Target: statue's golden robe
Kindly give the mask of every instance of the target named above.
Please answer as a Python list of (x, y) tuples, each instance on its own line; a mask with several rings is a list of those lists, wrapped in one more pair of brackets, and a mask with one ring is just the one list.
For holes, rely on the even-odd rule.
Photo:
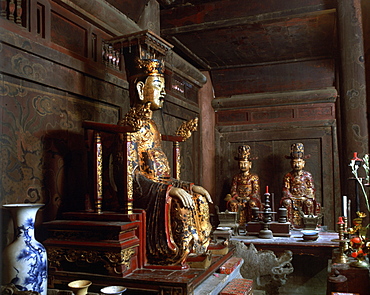
[(302, 171), (302, 174), (297, 175), (292, 172), (287, 173), (284, 177), (283, 182), (284, 184), (282, 192), (283, 194), (281, 201), (280, 200), (281, 205), (287, 208), (287, 215), (288, 219), (291, 223), (294, 228), (303, 228), (304, 226), (302, 217), (299, 212), (298, 208), (300, 208), (304, 214), (311, 215), (317, 215), (320, 211), (320, 205), (315, 201), (315, 197), (314, 193), (315, 191), (313, 178), (310, 172), (306, 171)]
[[(192, 192), (192, 183), (176, 180), (170, 176), (170, 169), (168, 160), (162, 149), (162, 145), (161, 136), (155, 123), (152, 119), (147, 118), (139, 131), (132, 134), (131, 138), (133, 150), (135, 154), (133, 164), (135, 168), (134, 177), (134, 207), (145, 209), (147, 213), (147, 259), (150, 264), (167, 265), (182, 264), (190, 252), (204, 253), (208, 247), (210, 239), (211, 225), (209, 221), (209, 211), (207, 199), (203, 196)], [(182, 188), (192, 195), (195, 205), (195, 209), (184, 208), (180, 201), (169, 196), (169, 192), (172, 186)]]
[[(232, 200), (228, 202), (228, 209), (233, 212), (237, 212), (239, 210), (240, 214), (238, 223), (243, 226), (248, 222), (252, 220), (252, 208), (257, 207), (261, 210), (260, 188), (259, 181), (259, 177), (255, 174), (250, 173), (246, 177), (243, 173), (239, 173), (233, 177), (232, 181), (231, 194)], [(238, 208), (239, 205), (242, 208)]]

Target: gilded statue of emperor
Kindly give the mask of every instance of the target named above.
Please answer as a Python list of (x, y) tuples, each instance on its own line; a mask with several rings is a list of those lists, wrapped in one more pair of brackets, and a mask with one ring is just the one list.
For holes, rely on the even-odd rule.
[(316, 215), (320, 213), (320, 204), (316, 201), (315, 194), (314, 180), (311, 173), (304, 170), (305, 159), (309, 157), (304, 155), (304, 145), (301, 143), (295, 143), (291, 145), (290, 156), (285, 157), (290, 160), (292, 170), (285, 175), (283, 181), (282, 198), (280, 204), (287, 209), (288, 220), (294, 229), (299, 229), (304, 227), (302, 215), (300, 211), (307, 215)]
[(231, 190), (230, 194), (226, 197), (228, 209), (233, 212), (239, 212), (239, 218), (238, 222), (240, 228), (245, 228), (247, 222), (252, 221), (252, 207), (258, 207), (261, 211), (260, 183), (258, 175), (250, 172), (252, 166), (251, 149), (249, 145), (243, 145), (238, 147), (238, 156), (234, 159), (238, 161), (240, 172), (233, 177)]
[(210, 241), (211, 225), (209, 219), (209, 209), (208, 202), (212, 203), (211, 196), (205, 188), (186, 181), (181, 181), (171, 177), (169, 162), (162, 148), (162, 142), (161, 135), (155, 122), (152, 118), (153, 111), (160, 110), (163, 106), (165, 95), (165, 81), (163, 73), (163, 62), (155, 59), (137, 59), (138, 72), (129, 80), (135, 90), (132, 97), (134, 105), (125, 118), (120, 121), (118, 125), (128, 125), (132, 120), (132, 116), (140, 118), (140, 129), (132, 134), (131, 139), (134, 157), (131, 164), (135, 167), (133, 175), (133, 188), (134, 208), (140, 208), (145, 209), (147, 216), (146, 230), (147, 238), (147, 258), (149, 263), (155, 265), (175, 265), (184, 264), (189, 253), (195, 253), (202, 254), (206, 252)]

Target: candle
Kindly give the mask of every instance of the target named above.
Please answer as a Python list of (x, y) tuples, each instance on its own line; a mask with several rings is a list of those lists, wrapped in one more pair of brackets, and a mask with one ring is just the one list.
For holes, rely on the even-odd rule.
[(340, 216), (338, 219), (338, 223), (336, 224), (344, 224), (343, 219), (344, 218)]
[(348, 217), (348, 209), (347, 196), (344, 195), (343, 198), (343, 215), (344, 217)]
[(348, 200), (348, 206), (347, 211), (348, 209), (347, 214), (347, 219), (349, 222), (348, 221), (349, 227), (350, 227), (352, 223), (351, 218), (351, 200)]
[(268, 186), (266, 186), (266, 193), (265, 191), (266, 194), (269, 193), (268, 190)]

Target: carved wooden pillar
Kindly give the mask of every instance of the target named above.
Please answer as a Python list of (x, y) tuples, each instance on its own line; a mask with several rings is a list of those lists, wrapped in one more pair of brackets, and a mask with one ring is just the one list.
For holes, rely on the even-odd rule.
[(342, 139), (340, 144), (342, 148), (341, 158), (343, 193), (349, 196), (353, 205), (351, 209), (351, 216), (356, 216), (355, 211), (364, 205), (357, 204), (355, 190), (355, 182), (348, 179), (352, 176), (351, 170), (348, 166), (354, 152), (358, 152), (361, 158), (368, 150), (368, 128), (367, 111), (366, 90), (365, 67), (361, 7), (361, 0), (338, 0), (338, 8), (337, 10), (338, 16), (339, 49), (341, 54), (340, 79), (340, 103), (341, 111), (340, 122), (342, 129)]
[(366, 90), (365, 69), (362, 26), (361, 7), (361, 0), (338, 0), (338, 23), (341, 59), (340, 86), (341, 100), (340, 98), (341, 110), (342, 140), (343, 152), (341, 156), (342, 162), (344, 181), (350, 176), (350, 170), (347, 166), (354, 152), (358, 152), (361, 157), (368, 152), (368, 126), (367, 115)]

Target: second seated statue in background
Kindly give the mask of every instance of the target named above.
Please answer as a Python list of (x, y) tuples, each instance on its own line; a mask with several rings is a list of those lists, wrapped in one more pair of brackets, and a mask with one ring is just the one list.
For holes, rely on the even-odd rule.
[(163, 74), (163, 65), (161, 61), (150, 59), (138, 59), (139, 73), (129, 79), (135, 88), (134, 106), (119, 124), (124, 125), (135, 123), (141, 123), (140, 131), (132, 133), (131, 138), (133, 149), (132, 165), (136, 167), (133, 176), (134, 208), (140, 208), (145, 209), (147, 216), (146, 230), (147, 238), (147, 259), (150, 264), (159, 265), (182, 265), (190, 252), (202, 254), (207, 250), (210, 241), (211, 225), (209, 219), (209, 210), (208, 203), (212, 201), (209, 192), (202, 187), (189, 182), (179, 180), (172, 178), (168, 160), (162, 148), (162, 142), (161, 135), (156, 124), (152, 118), (152, 112), (162, 108), (165, 95), (165, 82)]
[(261, 208), (260, 189), (259, 178), (257, 175), (250, 172), (252, 165), (250, 154), (251, 149), (249, 145), (243, 145), (238, 147), (238, 156), (234, 159), (238, 160), (240, 172), (232, 178), (232, 184), (231, 191), (226, 200), (228, 201), (227, 206), (229, 211), (235, 212), (239, 212), (239, 219), (238, 223), (240, 228), (244, 228), (247, 222), (251, 221), (252, 215), (252, 208), (255, 207)]
[(304, 156), (304, 145), (301, 143), (295, 143), (291, 145), (290, 156), (286, 156), (286, 158), (290, 159), (292, 170), (285, 175), (283, 181), (282, 197), (280, 205), (287, 209), (288, 220), (291, 224), (293, 228), (299, 229), (304, 227), (303, 218), (303, 214), (312, 216), (319, 213), (320, 207), (315, 198), (315, 189), (313, 177), (310, 172), (303, 170), (307, 156)]

